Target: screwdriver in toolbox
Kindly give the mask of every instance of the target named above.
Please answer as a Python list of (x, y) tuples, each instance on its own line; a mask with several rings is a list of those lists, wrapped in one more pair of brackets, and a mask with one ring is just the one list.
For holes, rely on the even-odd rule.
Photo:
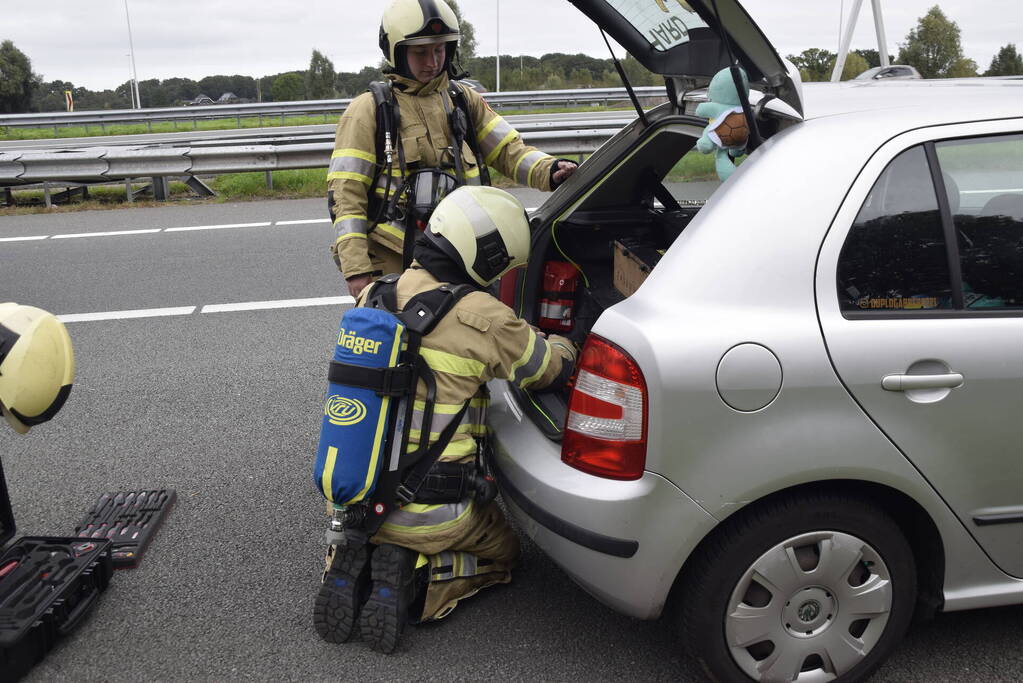
[(7, 562), (0, 567), (0, 579), (2, 579), (6, 576), (11, 573), (17, 568), (20, 563), (20, 561), (16, 559)]

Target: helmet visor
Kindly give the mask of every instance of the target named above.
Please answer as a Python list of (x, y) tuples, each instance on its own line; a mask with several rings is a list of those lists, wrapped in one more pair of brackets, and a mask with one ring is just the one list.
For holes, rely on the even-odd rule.
[(455, 42), (459, 40), (459, 33), (454, 33), (441, 36), (425, 36), (403, 40), (398, 43), (399, 46), (406, 46), (423, 45), (436, 44), (450, 42)]

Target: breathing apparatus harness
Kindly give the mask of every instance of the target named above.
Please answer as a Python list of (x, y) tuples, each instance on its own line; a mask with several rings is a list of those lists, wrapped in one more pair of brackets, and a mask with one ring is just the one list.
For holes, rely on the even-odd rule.
[[(398, 221), (404, 224), (406, 238), (403, 247), (403, 269), (411, 264), (414, 238), (409, 239), (409, 228), (419, 231), (424, 229), (434, 208), (445, 195), (467, 182), (461, 152), (463, 144), (467, 145), (477, 159), (481, 184), (491, 185), (488, 168), (483, 160), (465, 91), (453, 81), (449, 81), (448, 97), (441, 96), (451, 134), (454, 174), (441, 168), (408, 169), (400, 136), (401, 124), (400, 108), (394, 95), (392, 81), (378, 81), (370, 84), (369, 89), (374, 98), (376, 114), (376, 174), (370, 186), (369, 209), (369, 232), (382, 222)], [(392, 196), (392, 168), (396, 153), (402, 182)], [(383, 197), (377, 198), (374, 190), (382, 173), (386, 175)]]
[[(365, 307), (391, 312), (405, 327), (404, 347), (395, 366), (373, 368), (331, 361), (329, 382), (368, 390), (397, 400), (397, 405), (387, 420), (388, 437), (383, 452), (387, 460), (380, 469), (372, 495), (368, 500), (335, 508), (328, 535), (328, 542), (365, 542), (376, 532), (391, 511), (411, 502), (430, 504), (459, 502), (473, 496), (480, 505), (496, 497), (496, 485), (477, 463), (464, 464), (437, 462), (467, 412), (471, 399), (466, 401), (440, 433), (436, 441), (429, 443), (435, 409), (437, 388), (434, 372), (420, 353), (422, 340), (463, 296), (477, 290), (469, 285), (444, 285), (413, 296), (399, 312), (397, 301), (397, 281), (400, 274), (388, 274), (375, 283), (366, 300)], [(417, 387), (421, 380), (425, 388), (419, 443), (413, 451), (408, 451)]]

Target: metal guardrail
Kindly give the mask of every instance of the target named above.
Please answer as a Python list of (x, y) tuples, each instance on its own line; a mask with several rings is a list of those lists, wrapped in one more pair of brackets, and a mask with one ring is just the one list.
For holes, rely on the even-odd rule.
[[(237, 119), (239, 127), (241, 118), (273, 119), (278, 117), (283, 121), (287, 116), (341, 114), (350, 103), (350, 99), (293, 102), (210, 105), (145, 109), (0, 115), (0, 127), (64, 127), (78, 125), (98, 125), (102, 127), (117, 124), (151, 124), (155, 122), (208, 120), (213, 119)], [(580, 103), (601, 103), (605, 105), (610, 101), (627, 100), (628, 96), (624, 88), (593, 88), (576, 90), (522, 91), (483, 94), (491, 107), (504, 108), (514, 105), (533, 106), (567, 106)], [(665, 88), (657, 86), (635, 87), (636, 94), (641, 97), (664, 97)]]
[[(130, 185), (131, 179), (152, 178), (155, 196), (160, 199), (167, 198), (167, 178), (182, 177), (197, 192), (209, 195), (210, 191), (195, 176), (258, 171), (266, 171), (269, 184), (271, 171), (310, 168), (327, 168), (333, 148), (333, 132), (330, 126), (311, 126), (310, 135), (285, 134), (279, 137), (237, 137), (226, 140), (196, 140), (173, 144), (101, 146), (53, 150), (24, 150), (0, 151), (0, 186), (6, 190), (10, 202), (10, 190), (19, 186), (42, 184), (48, 201), (50, 185), (82, 185), (123, 181)], [(520, 123), (518, 128), (525, 142), (553, 155), (580, 155), (592, 152), (633, 119), (625, 117), (619, 119), (581, 122), (542, 122)]]

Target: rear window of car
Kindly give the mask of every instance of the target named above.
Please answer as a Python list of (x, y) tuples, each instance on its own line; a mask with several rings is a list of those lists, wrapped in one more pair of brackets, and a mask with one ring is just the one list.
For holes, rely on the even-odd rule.
[(648, 41), (652, 48), (658, 51), (666, 51), (689, 41), (689, 31), (698, 28), (704, 28), (708, 25), (696, 14), (685, 0), (608, 0), (608, 4), (638, 31)]
[(849, 231), (840, 256), (837, 275), (838, 296), (841, 309), (854, 317), (853, 312), (916, 314), (927, 309), (988, 312), (1023, 310), (1023, 180), (1023, 134), (1012, 134), (940, 141), (914, 147), (895, 157), (874, 184)]
[(937, 198), (923, 146), (917, 146), (902, 153), (891, 162), (875, 183), (856, 218), (841, 252), (838, 267), (839, 302), (843, 311), (899, 311), (952, 308), (951, 283), (946, 248)]

